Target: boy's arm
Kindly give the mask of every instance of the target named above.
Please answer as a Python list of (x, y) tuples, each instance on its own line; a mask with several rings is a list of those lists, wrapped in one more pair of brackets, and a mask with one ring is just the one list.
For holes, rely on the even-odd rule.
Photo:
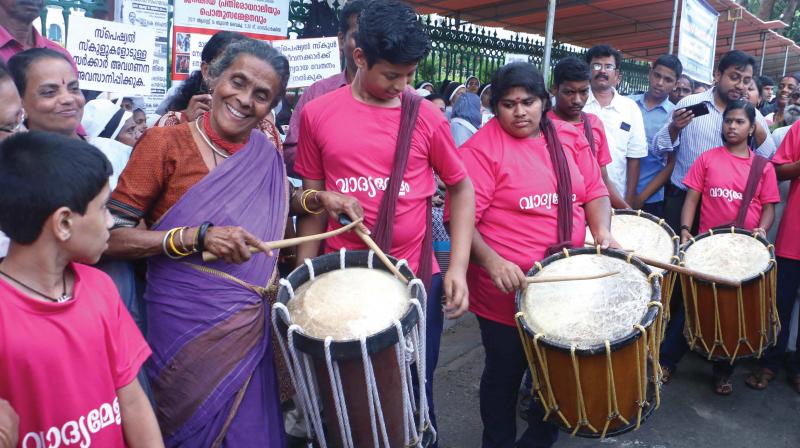
[(155, 448), (164, 447), (163, 441), (157, 421), (150, 403), (137, 379), (135, 379), (129, 384), (116, 391), (119, 401), (123, 430), (127, 446), (131, 448)]
[(475, 221), (475, 190), (469, 177), (465, 177), (460, 181), (448, 187), (448, 192), (450, 199), (450, 214), (449, 229), (451, 233), (451, 245), (450, 264), (444, 279), (445, 309), (448, 318), (453, 319), (458, 318), (466, 312), (469, 306), (469, 297), (466, 279), (466, 272), (469, 261), (472, 238)]
[(0, 448), (13, 448), (17, 446), (18, 440), (19, 418), (14, 410), (8, 402), (0, 398)]
[(697, 207), (700, 197), (700, 192), (696, 190), (689, 188), (687, 192), (681, 215), (681, 228), (680, 232), (682, 245), (692, 236), (691, 231), (684, 228), (683, 225), (690, 229), (691, 229)]
[(601, 168), (601, 174), (602, 180), (606, 187), (609, 193), (609, 197), (611, 202), (611, 206), (615, 209), (627, 209), (631, 207), (629, 205), (622, 196), (617, 190), (615, 186), (611, 181), (608, 175), (606, 165)]
[(626, 174), (626, 183), (625, 202), (630, 205), (636, 198), (636, 193), (640, 171), (640, 159), (628, 157), (626, 163), (627, 163)]
[(757, 229), (755, 229), (761, 236), (766, 238), (766, 234), (770, 229), (774, 222), (775, 216), (775, 208), (773, 203), (767, 203), (763, 204), (761, 214), (759, 225)]
[(667, 164), (645, 187), (636, 199), (636, 204), (631, 204), (635, 209), (639, 209), (645, 202), (648, 199), (670, 180), (673, 171), (675, 166), (675, 154), (669, 152)]

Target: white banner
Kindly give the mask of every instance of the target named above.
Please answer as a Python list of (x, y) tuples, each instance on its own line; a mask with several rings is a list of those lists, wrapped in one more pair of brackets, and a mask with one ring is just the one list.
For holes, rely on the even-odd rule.
[(678, 49), (678, 56), (683, 66), (683, 73), (695, 80), (709, 85), (713, 83), (713, 78), (718, 18), (719, 13), (703, 0), (683, 0), (681, 16)]
[(509, 64), (515, 62), (529, 62), (529, 56), (526, 54), (515, 54), (507, 53), (505, 56), (505, 64)]
[(217, 31), (223, 30), (285, 38), (288, 32), (288, 18), (289, 0), (175, 0), (174, 7), (174, 26), (179, 27), (187, 27), (207, 29)]
[(73, 55), (78, 69), (81, 88), (85, 89), (119, 93), (132, 96), (144, 96), (150, 94), (155, 36), (154, 30), (137, 26), (71, 15), (69, 21), (69, 31), (67, 41), (67, 50)]
[(283, 54), (289, 61), (291, 72), (288, 88), (297, 88), (309, 86), (315, 82), (341, 72), (338, 40), (335, 36), (325, 38), (316, 38), (272, 41), (273, 46)]
[(151, 93), (144, 98), (146, 113), (153, 113), (164, 98), (167, 90), (168, 80), (168, 73), (167, 66), (169, 55), (169, 46), (168, 0), (119, 0), (117, 6), (116, 21), (128, 24), (141, 26), (154, 30), (156, 38), (153, 55)]

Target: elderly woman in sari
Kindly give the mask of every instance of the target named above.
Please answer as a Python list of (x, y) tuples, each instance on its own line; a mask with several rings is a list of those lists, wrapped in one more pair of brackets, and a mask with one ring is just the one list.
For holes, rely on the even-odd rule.
[[(274, 292), (276, 259), (263, 242), (281, 238), (289, 212), (347, 214), (355, 220), (364, 214), (355, 200), (330, 192), (289, 196), (283, 158), (257, 126), (285, 93), (289, 75), (288, 61), (266, 43), (248, 39), (231, 44), (209, 69), (211, 109), (197, 121), (148, 130), (137, 145), (109, 204), (118, 226), (112, 232), (107, 253), (117, 257), (148, 258), (147, 286), (144, 298), (147, 306), (148, 339), (154, 354), (147, 371), (154, 391), (156, 411), (167, 446), (195, 446), (282, 447), (285, 439), (279, 404), (265, 293)], [(221, 259), (205, 264), (199, 254), (207, 250)], [(251, 254), (249, 247), (260, 248), (264, 253)], [(135, 227), (143, 219), (147, 229)]]

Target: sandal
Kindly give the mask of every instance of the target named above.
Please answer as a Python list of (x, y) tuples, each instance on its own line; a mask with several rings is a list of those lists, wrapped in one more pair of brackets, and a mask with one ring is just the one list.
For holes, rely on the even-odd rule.
[(673, 369), (669, 367), (665, 366), (661, 366), (662, 375), (661, 380), (661, 384), (664, 385), (668, 384), (671, 380), (674, 373)]
[(789, 381), (792, 386), (793, 389), (799, 394), (800, 394), (800, 374), (789, 375)]
[[(755, 369), (751, 374), (745, 381), (746, 385), (751, 388), (757, 390), (764, 390), (768, 385), (770, 381), (774, 378), (775, 374), (771, 369), (762, 367), (760, 367)], [(797, 380), (800, 381), (800, 375)]]
[(730, 395), (733, 391), (733, 387), (729, 376), (714, 376), (714, 392), (719, 395), (725, 396)]

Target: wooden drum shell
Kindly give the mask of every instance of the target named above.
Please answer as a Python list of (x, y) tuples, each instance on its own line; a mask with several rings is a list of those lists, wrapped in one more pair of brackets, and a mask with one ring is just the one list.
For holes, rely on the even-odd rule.
[[(593, 438), (617, 435), (636, 429), (658, 407), (660, 400), (658, 387), (660, 383), (659, 348), (663, 333), (660, 298), (660, 283), (654, 275), (650, 280), (653, 292), (648, 310), (638, 329), (621, 339), (583, 349), (577, 349), (549, 341), (532, 331), (526, 322), (522, 312), (517, 312), (517, 324), (533, 377), (534, 396), (543, 404), (547, 419), (565, 431), (581, 437)], [(613, 250), (601, 250), (602, 254), (628, 260), (624, 252)], [(597, 253), (595, 247), (567, 251), (572, 255)], [(634, 257), (630, 262), (648, 276), (649, 268)], [(541, 262), (542, 267), (565, 256), (559, 252)], [(517, 295), (517, 310), (521, 309), (522, 293)], [(540, 269), (534, 268), (527, 275), (532, 276)]]

